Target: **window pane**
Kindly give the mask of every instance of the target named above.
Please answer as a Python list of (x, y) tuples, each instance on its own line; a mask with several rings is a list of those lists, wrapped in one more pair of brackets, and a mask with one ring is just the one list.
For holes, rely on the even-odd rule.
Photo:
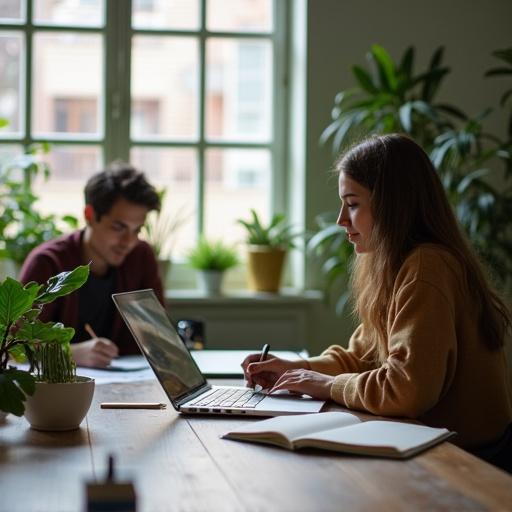
[(4, 31), (6, 32), (0, 32), (0, 117), (7, 120), (9, 125), (0, 130), (0, 135), (7, 133), (11, 134), (21, 132), (22, 121), (21, 120), (22, 105), (21, 82), (21, 65), (23, 49), (23, 37), (21, 33)]
[(49, 153), (40, 158), (49, 164), (51, 172), (50, 178), (46, 181), (40, 176), (35, 184), (35, 189), (40, 199), (37, 204), (39, 212), (47, 214), (74, 215), (82, 225), (84, 203), (83, 192), (86, 181), (94, 174), (100, 171), (102, 166), (102, 154), (100, 146), (52, 145)]
[(22, 0), (0, 0), (0, 22), (19, 22), (24, 21), (25, 15), (25, 2), (22, 2)]
[(162, 212), (160, 216), (163, 222), (168, 222), (175, 226), (164, 245), (163, 252), (164, 257), (171, 255), (173, 259), (181, 259), (195, 242), (195, 236), (197, 221), (197, 203), (196, 199), (197, 177), (197, 159), (195, 150), (186, 148), (150, 148), (134, 147), (131, 152), (131, 163), (144, 172), (151, 183), (159, 189), (165, 188), (166, 192)]
[(215, 139), (267, 142), (271, 139), (272, 73), (272, 49), (270, 41), (231, 39), (210, 39), (207, 43), (206, 133), (208, 138)]
[(207, 7), (207, 27), (209, 30), (226, 31), (238, 31), (242, 32), (249, 31), (271, 31), (273, 27), (272, 6), (272, 0), (208, 0)]
[(101, 102), (103, 86), (103, 62), (102, 39), (100, 35), (88, 35), (69, 33), (52, 34), (48, 33), (37, 33), (34, 38), (34, 49), (33, 82), (37, 86), (33, 88), (33, 126), (36, 134), (71, 134), (98, 135), (102, 132), (100, 109), (104, 107)]
[(34, 5), (34, 19), (36, 23), (40, 23), (56, 25), (65, 25), (95, 27), (104, 25), (104, 5), (103, 0), (85, 0), (80, 1), (72, 0), (62, 0), (58, 1), (52, 0), (35, 0)]
[(198, 44), (196, 38), (184, 37), (170, 37), (136, 36), (133, 40), (132, 63), (132, 108), (131, 131), (132, 138), (139, 139), (160, 137), (184, 140), (197, 138), (198, 92)]
[(14, 158), (23, 154), (23, 148), (21, 145), (11, 144), (0, 144), (0, 168), (9, 162)]
[(134, 28), (155, 29), (171, 29), (191, 30), (199, 28), (199, 0), (132, 0), (132, 25)]
[(244, 241), (246, 237), (245, 229), (236, 222), (239, 218), (248, 219), (250, 208), (255, 209), (263, 221), (267, 222), (270, 214), (271, 194), (271, 159), (269, 150), (221, 149), (209, 149), (206, 154), (205, 193), (205, 232), (207, 237), (213, 239), (222, 239), (228, 243), (239, 243)]

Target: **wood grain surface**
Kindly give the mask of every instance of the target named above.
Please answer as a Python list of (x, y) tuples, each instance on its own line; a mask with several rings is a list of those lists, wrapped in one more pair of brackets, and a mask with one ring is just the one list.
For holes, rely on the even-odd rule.
[[(175, 412), (156, 381), (138, 383), (97, 386), (93, 404), (79, 430), (65, 433), (45, 433), (31, 430), (25, 419), (9, 416), (5, 424), (0, 426), (0, 512), (71, 512), (84, 510), (84, 482), (105, 478), (108, 454), (115, 456), (118, 479), (134, 481), (138, 499), (138, 511), (153, 512), (174, 510), (195, 511), (325, 511), (410, 510), (449, 511), (512, 510), (512, 477), (446, 442), (406, 461), (353, 456), (315, 450), (305, 450), (298, 453), (272, 447), (221, 439), (220, 434), (257, 418), (183, 416)], [(167, 410), (104, 410), (99, 403), (107, 401), (160, 401), (168, 404)]]

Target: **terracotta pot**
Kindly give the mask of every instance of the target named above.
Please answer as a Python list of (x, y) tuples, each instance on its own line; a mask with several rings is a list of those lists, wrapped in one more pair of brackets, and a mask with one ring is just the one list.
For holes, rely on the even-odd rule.
[(77, 377), (77, 381), (72, 383), (56, 383), (36, 382), (36, 390), (34, 395), (27, 397), (25, 404), (25, 417), (33, 429), (48, 431), (61, 431), (77, 429), (89, 410), (93, 397), (95, 384), (94, 379), (87, 377)]
[(248, 285), (250, 290), (257, 291), (262, 291), (275, 293), (279, 291), (283, 267), (286, 253), (285, 249), (274, 248), (266, 246), (252, 245), (248, 245)]

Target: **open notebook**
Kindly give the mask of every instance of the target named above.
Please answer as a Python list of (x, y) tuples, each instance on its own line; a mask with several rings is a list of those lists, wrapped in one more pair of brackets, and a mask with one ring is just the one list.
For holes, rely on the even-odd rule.
[(398, 458), (407, 458), (450, 437), (455, 434), (445, 429), (393, 421), (384, 421), (372, 420), (363, 422), (353, 414), (341, 412), (327, 412), (309, 415), (278, 417), (262, 421), (255, 422), (224, 434), (223, 438), (272, 444), (292, 450), (309, 447), (356, 454)]

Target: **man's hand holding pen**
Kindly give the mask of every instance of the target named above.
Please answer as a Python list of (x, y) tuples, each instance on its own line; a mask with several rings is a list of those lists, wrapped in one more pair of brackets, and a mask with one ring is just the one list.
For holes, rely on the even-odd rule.
[(89, 324), (85, 324), (84, 328), (91, 338), (90, 340), (70, 345), (76, 365), (92, 367), (103, 368), (109, 365), (114, 358), (118, 356), (118, 347), (112, 341), (107, 338), (97, 336), (93, 329)]

